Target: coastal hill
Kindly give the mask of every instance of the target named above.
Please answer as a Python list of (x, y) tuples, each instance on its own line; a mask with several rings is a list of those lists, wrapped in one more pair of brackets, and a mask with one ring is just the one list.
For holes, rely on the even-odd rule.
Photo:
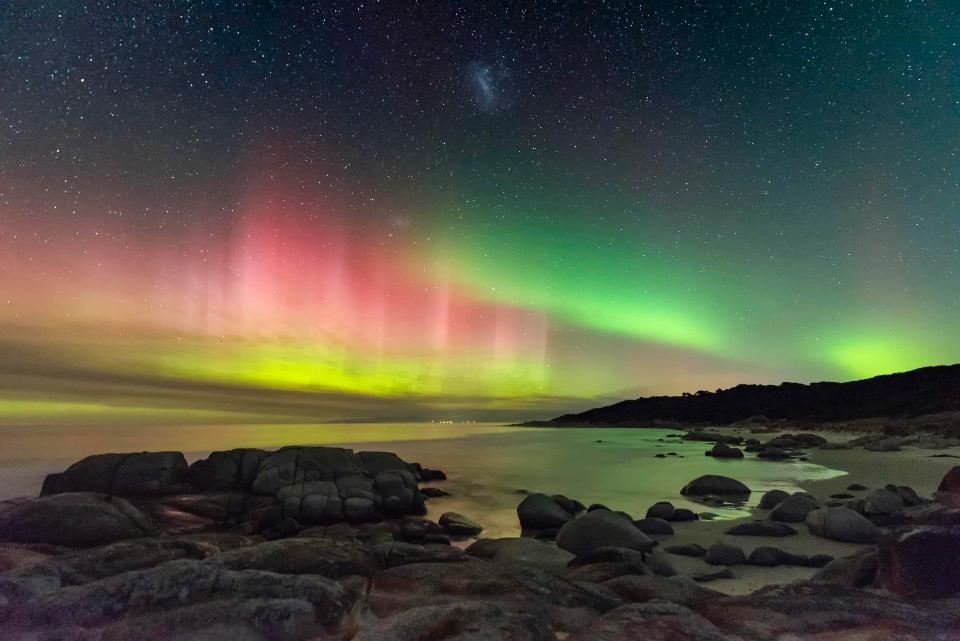
[(657, 396), (624, 401), (576, 414), (568, 414), (546, 421), (536, 421), (525, 424), (537, 426), (610, 425), (629, 425), (656, 421), (695, 424), (729, 424), (761, 416), (773, 420), (808, 422), (842, 421), (880, 417), (907, 418), (928, 414), (960, 411), (960, 364), (922, 368), (911, 371), (849, 382), (785, 383), (778, 385), (756, 385), (744, 384), (714, 392), (701, 391), (679, 396)]

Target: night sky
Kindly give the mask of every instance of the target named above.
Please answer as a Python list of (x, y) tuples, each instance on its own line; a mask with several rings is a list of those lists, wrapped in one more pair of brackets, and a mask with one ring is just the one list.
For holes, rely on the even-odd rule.
[(0, 7), (0, 422), (298, 420), (382, 418), (518, 418), (549, 416), (626, 397), (720, 388), (743, 382), (845, 380), (960, 360), (960, 3), (955, 1), (795, 2), (302, 2), (5, 0)]

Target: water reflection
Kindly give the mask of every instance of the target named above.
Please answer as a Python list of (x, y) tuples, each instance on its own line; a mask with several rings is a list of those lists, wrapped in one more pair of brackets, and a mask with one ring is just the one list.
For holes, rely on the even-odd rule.
[[(707, 445), (668, 437), (669, 430), (615, 428), (564, 429), (520, 428), (481, 424), (355, 424), (347, 425), (242, 425), (134, 428), (111, 426), (97, 427), (1, 428), (6, 446), (0, 454), (0, 478), (4, 496), (35, 494), (44, 475), (88, 454), (107, 451), (182, 450), (193, 460), (212, 450), (239, 447), (273, 448), (295, 444), (335, 444), (358, 449), (393, 450), (405, 459), (446, 471), (449, 480), (434, 484), (452, 495), (429, 500), (430, 515), (435, 518), (445, 511), (461, 512), (483, 523), (486, 536), (513, 536), (520, 533), (515, 508), (522, 498), (521, 490), (567, 495), (586, 504), (599, 503), (641, 517), (652, 503), (663, 500), (720, 518), (744, 516), (765, 490), (777, 488), (796, 492), (799, 482), (843, 475), (838, 471), (807, 462), (776, 463), (753, 459), (720, 459), (704, 456)], [(735, 477), (755, 491), (746, 501), (703, 501), (680, 496), (680, 489), (690, 480), (706, 473)]]

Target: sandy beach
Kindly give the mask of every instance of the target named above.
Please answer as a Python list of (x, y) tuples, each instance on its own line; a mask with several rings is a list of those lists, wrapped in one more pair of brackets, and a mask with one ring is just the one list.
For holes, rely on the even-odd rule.
[[(861, 496), (867, 491), (848, 492), (847, 487), (852, 484), (860, 484), (870, 489), (881, 488), (888, 484), (909, 486), (923, 497), (930, 498), (948, 470), (960, 463), (960, 446), (934, 450), (905, 445), (900, 451), (877, 452), (858, 447), (834, 450), (811, 448), (807, 451), (808, 461), (847, 472), (844, 476), (801, 482), (802, 489), (822, 502), (827, 501), (832, 494), (845, 493)], [(732, 527), (745, 521), (768, 518), (770, 511), (753, 508), (749, 518), (734, 520), (707, 520), (673, 523), (674, 535), (652, 536), (660, 543), (660, 547), (692, 543), (707, 547), (716, 542), (723, 542), (742, 548), (747, 557), (756, 547), (773, 546), (790, 553), (807, 555), (824, 554), (839, 558), (851, 555), (870, 546), (837, 542), (810, 534), (803, 523), (790, 524), (798, 531), (797, 535), (781, 537), (736, 536), (724, 534)], [(734, 578), (713, 580), (708, 584), (711, 589), (733, 595), (748, 594), (764, 586), (782, 584), (808, 579), (817, 573), (818, 569), (794, 566), (763, 567), (743, 564), (733, 567)], [(681, 575), (716, 570), (701, 559), (660, 552)], [(823, 437), (832, 443), (846, 443), (864, 434), (825, 430), (803, 430)], [(766, 440), (778, 434), (752, 434), (745, 428), (710, 428), (711, 431), (740, 436), (745, 439), (754, 437)], [(790, 461), (770, 461), (768, 465), (792, 465)], [(704, 443), (704, 450), (709, 450), (712, 444)]]

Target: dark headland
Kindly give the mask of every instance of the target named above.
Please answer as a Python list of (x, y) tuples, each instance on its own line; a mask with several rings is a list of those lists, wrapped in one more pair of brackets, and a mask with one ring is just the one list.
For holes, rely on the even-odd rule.
[(848, 382), (784, 383), (777, 385), (757, 385), (743, 384), (713, 392), (703, 391), (675, 396), (658, 396), (627, 400), (575, 414), (566, 414), (547, 421), (532, 421), (524, 424), (532, 426), (634, 426), (671, 424), (676, 425), (727, 425), (735, 423), (777, 421), (802, 424), (820, 424), (881, 419), (908, 420), (930, 415), (960, 412), (960, 364), (922, 368), (910, 371)]

